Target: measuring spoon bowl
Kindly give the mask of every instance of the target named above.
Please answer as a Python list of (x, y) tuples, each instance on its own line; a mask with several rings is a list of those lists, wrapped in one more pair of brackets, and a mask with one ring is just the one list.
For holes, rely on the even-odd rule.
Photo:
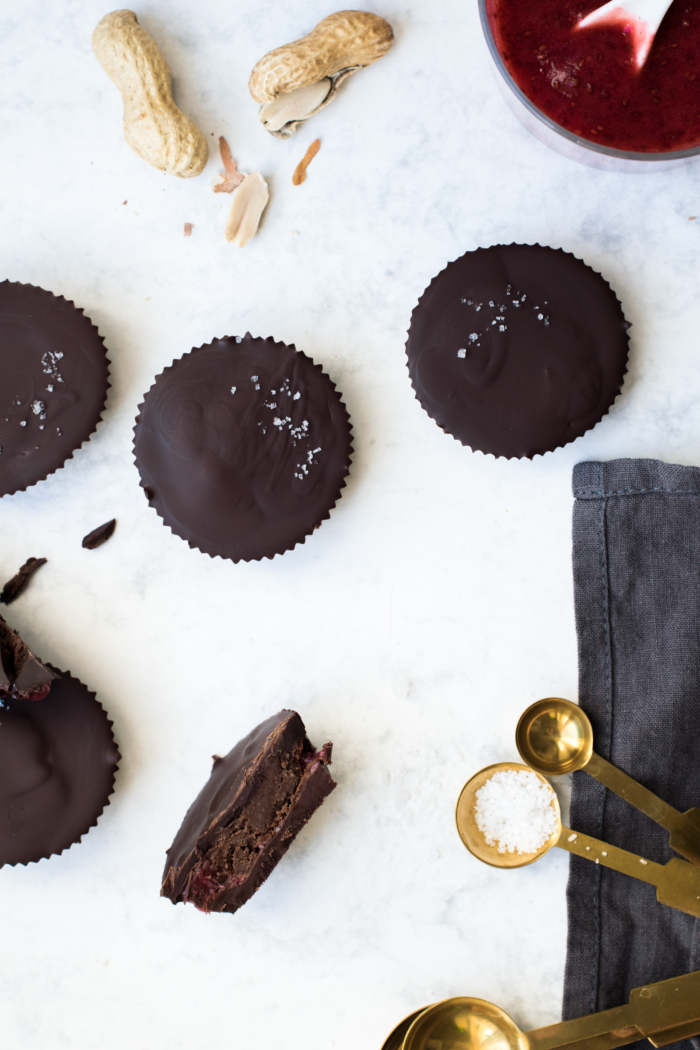
[(500, 852), (497, 845), (490, 845), (476, 823), (475, 811), (477, 791), (496, 773), (502, 771), (521, 771), (533, 773), (551, 790), (545, 778), (528, 766), (516, 763), (497, 763), (480, 770), (464, 786), (457, 801), (456, 814), (457, 829), (464, 846), (479, 860), (494, 867), (511, 869), (526, 866), (535, 862), (559, 841), (562, 831), (560, 807), (555, 795), (552, 800), (552, 807), (556, 815), (556, 828), (550, 837), (537, 851), (524, 853), (512, 852)]
[(593, 748), (593, 731), (589, 719), (579, 706), (565, 699), (550, 697), (539, 701), (528, 707), (519, 720), (516, 730), (516, 745), (521, 756), (536, 772), (552, 777), (582, 770), (669, 831), (671, 848), (700, 868), (700, 810), (694, 809), (681, 813), (639, 782), (595, 752)]
[(424, 1010), (417, 1010), (404, 1019), (395, 1027), (382, 1045), (382, 1050), (403, 1050), (405, 1037), (412, 1024)]
[(579, 706), (565, 699), (549, 697), (541, 700), (528, 707), (519, 720), (516, 730), (516, 743), (520, 756), (536, 771), (547, 776), (559, 776), (585, 768), (593, 754), (593, 730), (587, 715)]
[(504, 1011), (490, 1002), (470, 997), (454, 997), (433, 1005), (422, 1011), (410, 1026), (404, 1040), (402, 1050), (432, 1050), (439, 1047), (443, 1050), (528, 1050), (529, 1046), (527, 1038)]
[(472, 855), (490, 866), (510, 869), (523, 867), (533, 863), (555, 846), (595, 863), (655, 886), (658, 902), (700, 918), (700, 869), (676, 856), (663, 865), (580, 832), (575, 832), (562, 824), (559, 805), (555, 795), (550, 802), (556, 818), (555, 829), (546, 842), (535, 852), (501, 852), (496, 844), (490, 845), (476, 823), (476, 793), (496, 772), (509, 770), (524, 771), (536, 776), (549, 788), (544, 776), (526, 766), (514, 763), (498, 763), (481, 770), (469, 780), (460, 793), (456, 810), (456, 823), (461, 840)]
[[(506, 1012), (488, 1001), (470, 997), (454, 997), (434, 1004), (415, 1014), (401, 1043), (385, 1042), (383, 1050), (612, 1050), (646, 1037), (655, 1048), (700, 1034), (700, 970), (692, 973), (633, 989), (627, 1004), (589, 1015), (522, 1032)], [(389, 1040), (412, 1019), (408, 1018), (390, 1035)]]

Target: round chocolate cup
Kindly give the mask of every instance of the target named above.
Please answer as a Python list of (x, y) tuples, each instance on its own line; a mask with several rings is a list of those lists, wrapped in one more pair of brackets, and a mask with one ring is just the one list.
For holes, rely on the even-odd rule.
[(292, 346), (247, 334), (243, 337), (225, 337), (191, 350), (159, 374), (141, 404), (134, 429), (134, 457), (148, 501), (172, 532), (205, 554), (238, 562), (271, 558), (299, 545), (328, 517), (340, 496), (351, 464), (352, 436), (349, 415), (334, 384), (318, 364)]
[(602, 276), (570, 253), (537, 245), (509, 244), (476, 249), (449, 263), (430, 283), (413, 311), (406, 346), (409, 374), (417, 400), (438, 426), (470, 449), (503, 458), (531, 458), (562, 447), (593, 428), (609, 410), (622, 388), (628, 360), (628, 325), (616, 295)]
[(61, 467), (93, 433), (102, 417), (109, 386), (109, 362), (100, 332), (74, 303), (35, 286), (5, 280), (0, 283), (0, 370), (3, 376), (0, 406), (0, 497), (21, 491), (44, 479)]
[(48, 665), (60, 677), (55, 679), (47, 696), (40, 700), (7, 700), (0, 703), (0, 866), (32, 863), (62, 852), (78, 841), (93, 827), (109, 802), (120, 757), (112, 732), (112, 723), (92, 692), (71, 674)]

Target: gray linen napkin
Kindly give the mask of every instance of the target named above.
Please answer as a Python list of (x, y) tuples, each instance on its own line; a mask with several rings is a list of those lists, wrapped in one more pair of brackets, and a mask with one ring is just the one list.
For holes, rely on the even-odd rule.
[[(573, 564), (579, 659), (579, 701), (594, 726), (595, 750), (681, 811), (700, 804), (700, 468), (672, 465), (652, 460), (619, 460), (605, 463), (583, 462), (574, 468)], [(572, 856), (567, 890), (568, 937), (563, 1014), (565, 1020), (626, 1003), (633, 987), (700, 969), (700, 921), (657, 903), (654, 887)], [(580, 771), (573, 777), (571, 827), (664, 864), (672, 856), (666, 831)], [(686, 1050), (700, 1050), (700, 1037), (673, 1044)], [(650, 1043), (641, 1040), (633, 1046), (649, 1049)]]

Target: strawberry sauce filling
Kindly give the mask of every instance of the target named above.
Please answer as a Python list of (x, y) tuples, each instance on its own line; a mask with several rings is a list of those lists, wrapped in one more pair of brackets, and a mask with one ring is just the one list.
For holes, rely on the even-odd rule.
[(576, 5), (558, 0), (488, 0), (489, 19), (494, 39), (508, 70), (519, 87), (544, 114), (569, 131), (585, 139), (620, 150), (655, 153), (688, 149), (700, 144), (700, 1), (675, 0), (659, 28), (643, 69), (635, 66), (632, 35), (626, 25), (579, 27), (577, 22), (601, 5), (601, 0), (584, 0)]

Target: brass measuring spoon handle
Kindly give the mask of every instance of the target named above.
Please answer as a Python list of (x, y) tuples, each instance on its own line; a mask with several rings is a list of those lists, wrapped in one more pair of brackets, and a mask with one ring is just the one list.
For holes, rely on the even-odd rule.
[(585, 768), (587, 772), (606, 787), (652, 819), (670, 831), (675, 830), (682, 821), (682, 814), (630, 776), (597, 754), (593, 752)]
[(645, 1037), (657, 1048), (672, 1042), (700, 1034), (700, 971), (683, 976), (634, 989), (627, 1005), (585, 1017), (563, 1022), (525, 1033), (531, 1050), (610, 1050)]
[(613, 846), (582, 833), (573, 831), (563, 826), (556, 845), (576, 855), (658, 887), (664, 878), (665, 866), (648, 860), (623, 849)]
[(685, 814), (671, 806), (631, 777), (594, 752), (584, 769), (599, 782), (669, 831), (671, 847), (696, 865), (700, 865), (700, 821), (692, 810)]
[(584, 834), (575, 832), (563, 826), (556, 845), (577, 855), (655, 886), (657, 890), (657, 899), (660, 903), (700, 918), (700, 868), (679, 858), (674, 858), (662, 865)]
[(525, 1033), (530, 1050), (596, 1050), (607, 1050), (636, 1041), (643, 1037), (639, 1028), (633, 1022), (630, 1004), (584, 1017), (558, 1023)]

